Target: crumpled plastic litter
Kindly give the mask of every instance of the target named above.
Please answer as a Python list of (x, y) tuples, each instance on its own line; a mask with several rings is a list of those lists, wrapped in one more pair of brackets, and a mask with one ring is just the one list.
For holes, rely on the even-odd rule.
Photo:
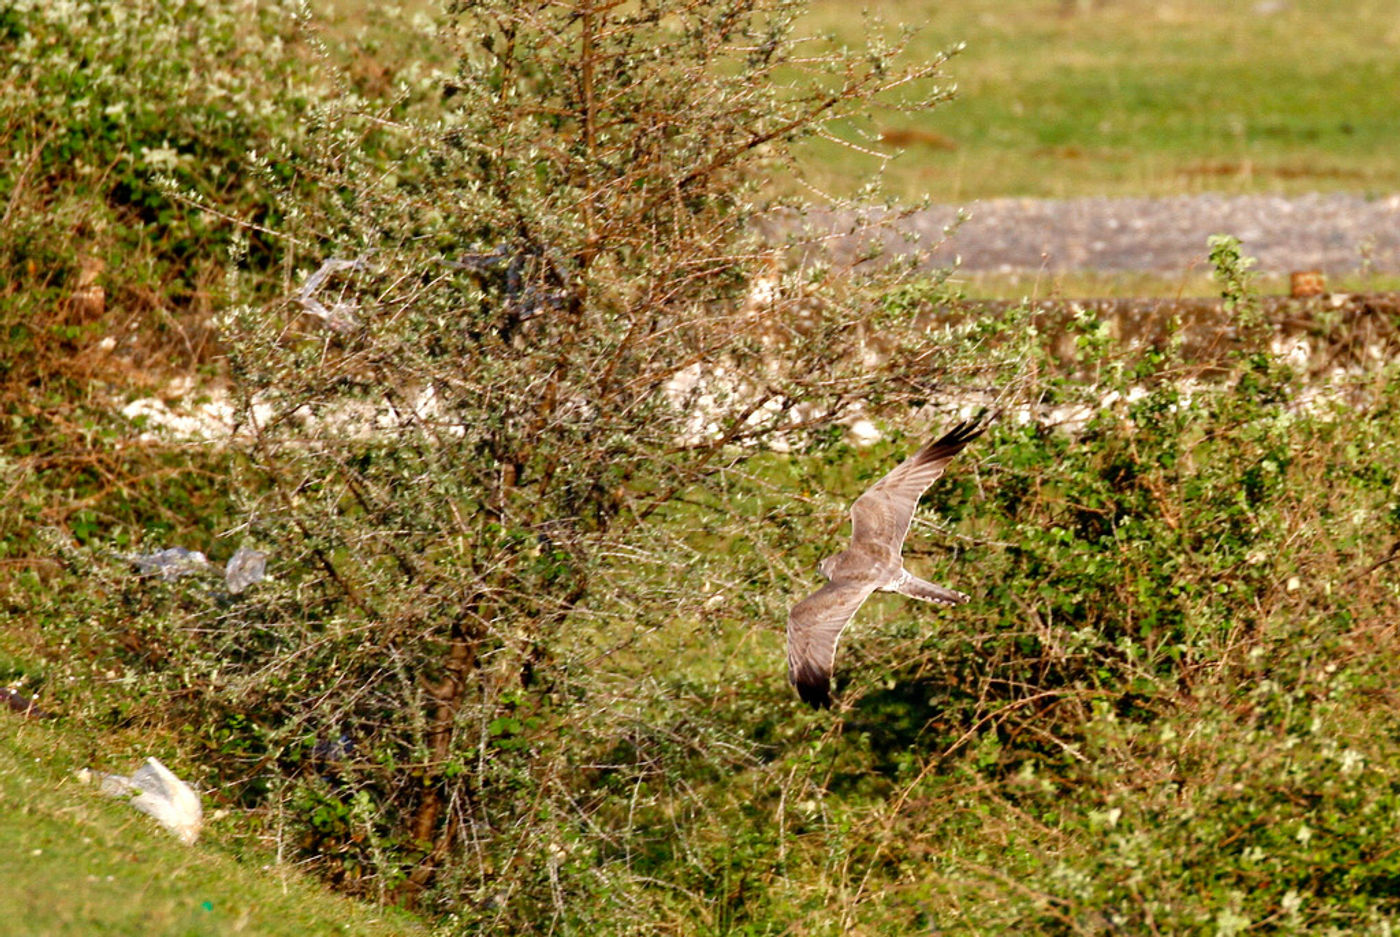
[(358, 307), (354, 302), (336, 302), (329, 308), (315, 298), (315, 294), (329, 275), (343, 270), (364, 268), (366, 259), (363, 255), (355, 260), (336, 258), (327, 259), (315, 273), (311, 274), (293, 298), (307, 312), (320, 319), (332, 330), (339, 333), (349, 333), (360, 326)]
[(151, 816), (186, 845), (194, 845), (202, 829), (203, 815), (200, 796), (153, 756), (129, 777), (83, 769), (76, 774), (83, 783), (97, 783), (101, 792), (113, 796), (132, 796), (130, 803), (136, 809)]
[(248, 586), (265, 578), (266, 553), (241, 546), (228, 561), (225, 570), (225, 580), (228, 591), (235, 596), (242, 593)]
[(174, 547), (147, 554), (128, 557), (141, 575), (152, 576), (158, 575), (166, 581), (203, 571), (209, 564), (206, 556), (200, 551), (194, 551), (181, 547)]
[(344, 761), (354, 753), (357, 747), (355, 742), (347, 733), (341, 732), (334, 738), (318, 738), (312, 747), (311, 754), (313, 760), (326, 764), (336, 764)]
[[(148, 554), (132, 555), (125, 558), (136, 566), (139, 575), (151, 577), (157, 576), (167, 581), (190, 575), (213, 571), (213, 567), (203, 552), (180, 547), (172, 547)], [(266, 552), (240, 547), (227, 562), (224, 569), (224, 579), (228, 592), (233, 595), (241, 594), (248, 586), (266, 578)]]

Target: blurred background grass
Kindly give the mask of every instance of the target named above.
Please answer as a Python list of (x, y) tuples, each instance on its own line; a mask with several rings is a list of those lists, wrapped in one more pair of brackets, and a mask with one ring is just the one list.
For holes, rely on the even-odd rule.
[[(1400, 122), (1394, 118), (1400, 91), (1400, 23), (1393, 3), (1329, 0), (1308, 4), (1278, 0), (1216, 4), (1199, 0), (1071, 2), (1067, 0), (979, 0), (956, 4), (884, 0), (864, 6), (887, 21), (921, 27), (910, 52), (924, 56), (965, 41), (967, 48), (945, 68), (958, 90), (956, 100), (921, 119), (874, 123), (874, 129), (910, 139), (886, 172), (887, 186), (897, 195), (955, 202), (997, 196), (1166, 195), (1197, 192), (1393, 191), (1400, 183)], [(839, 191), (869, 158), (829, 143), (813, 143), (811, 156), (823, 165), (818, 180)], [(866, 31), (855, 4), (820, 0), (813, 6), (812, 26), (845, 39)]]
[[(958, 5), (919, 0), (875, 0), (863, 4), (816, 0), (801, 23), (808, 34), (851, 45), (878, 33), (894, 41), (903, 25), (916, 29), (907, 56), (924, 59), (966, 45), (944, 68), (944, 81), (957, 87), (953, 101), (922, 115), (883, 113), (830, 128), (850, 146), (819, 138), (799, 147), (810, 188), (784, 176), (773, 180), (774, 191), (788, 194), (850, 196), (878, 172), (884, 193), (904, 202), (922, 199), (960, 205), (995, 197), (1174, 196), (1207, 192), (1242, 194), (1346, 191), (1377, 195), (1400, 190), (1400, 120), (1400, 21), (1393, 4), (1363, 0), (1328, 0), (1307, 4), (1282, 0), (1215, 4), (1198, 0), (972, 0)], [(1174, 274), (1080, 272), (1049, 276), (968, 271), (953, 280), (971, 298), (1185, 296), (1216, 295), (1207, 270), (1197, 269)], [(362, 43), (384, 8), (364, 0), (318, 0), (332, 35)], [(1367, 275), (1331, 284), (1337, 290), (1391, 290), (1397, 280)], [(437, 5), (416, 0), (400, 5), (407, 15), (431, 16)], [(380, 42), (376, 67), (393, 67), (393, 45)], [(1284, 292), (1287, 283), (1277, 276), (1259, 281), (1263, 292)]]

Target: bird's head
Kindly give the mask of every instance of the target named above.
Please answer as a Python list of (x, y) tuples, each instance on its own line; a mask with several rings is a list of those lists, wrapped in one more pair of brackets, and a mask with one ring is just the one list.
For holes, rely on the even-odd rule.
[(828, 580), (832, 580), (834, 560), (837, 558), (833, 556), (822, 559), (816, 566), (820, 574)]

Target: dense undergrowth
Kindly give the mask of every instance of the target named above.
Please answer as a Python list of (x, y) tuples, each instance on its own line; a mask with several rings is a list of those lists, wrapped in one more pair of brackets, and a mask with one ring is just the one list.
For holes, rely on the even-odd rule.
[[(919, 926), (980, 933), (1016, 927), (1039, 933), (1234, 931), (1248, 923), (1279, 931), (1372, 930), (1397, 912), (1394, 656), (1395, 544), (1400, 539), (1393, 368), (1362, 376), (1377, 396), (1311, 412), (1296, 405), (1300, 386), (1275, 361), (1255, 354), (1227, 381), (1182, 393), (1179, 361), (1125, 363), (1117, 390), (1148, 389), (1098, 407), (1075, 434), (1006, 416), (925, 501), (939, 526), (916, 525), (910, 551), (921, 573), (974, 592), (974, 602), (949, 614), (873, 599), (843, 646), (835, 714), (809, 714), (782, 681), (781, 620), (788, 603), (814, 584), (813, 561), (840, 543), (844, 503), (914, 441), (854, 450), (840, 443), (737, 460), (598, 565), (617, 591), (570, 614), (528, 686), (512, 668), (494, 677), (492, 708), (478, 707), (482, 744), (455, 763), (497, 823), (461, 832), (473, 850), (446, 864), (431, 905), (466, 931), (500, 926), (695, 932), (903, 932)], [(146, 582), (75, 553), (61, 583), (85, 582), (79, 594), (30, 600), (47, 633), (34, 650), (36, 666), (87, 727), (175, 727), (182, 755), (249, 818), (296, 817), (290, 839), (342, 884), (371, 884), (394, 843), (373, 817), (385, 784), (423, 768), (380, 759), (392, 725), (330, 721), (314, 702), (342, 686), (369, 702), (386, 688), (340, 678), (362, 658), (384, 661), (381, 681), (402, 680), (379, 624), (348, 616), (305, 631), (306, 575), (280, 554), (277, 578), (240, 605), (218, 592)], [(1031, 386), (1062, 401), (1091, 396), (1064, 377)], [(1089, 341), (1081, 364), (1114, 366), (1119, 350)], [(91, 682), (97, 672), (122, 675), (115, 688)], [(653, 599), (672, 594), (679, 614)], [(1116, 387), (1107, 376), (1090, 399)]]
[[(389, 79), (359, 51), (331, 55), (296, 5), (145, 2), (121, 5), (13, 3), (0, 10), (0, 46), (4, 59), (0, 100), (0, 331), (6, 344), (0, 362), (0, 443), (8, 460), (6, 474), (33, 495), (1, 514), (0, 562), (11, 568), (35, 563), (33, 532), (48, 524), (60, 527), (84, 543), (100, 530), (103, 541), (194, 526), (204, 548), (220, 520), (208, 520), (228, 465), (217, 455), (188, 470), (189, 454), (122, 446), (130, 428), (114, 411), (133, 391), (162, 392), (171, 376), (218, 378), (220, 353), (211, 314), (228, 304), (227, 264), (235, 243), (245, 265), (238, 296), (265, 298), (283, 293), (292, 251), (273, 234), (295, 198), (310, 198), (318, 185), (296, 161), (328, 100), (354, 107), (372, 95), (387, 118), (421, 101), (434, 50), (420, 44)], [(402, 30), (379, 29), (386, 55)]]
[[(3, 390), (5, 674), (61, 712), (83, 756), (104, 759), (152, 747), (234, 813), (207, 838), (250, 855), (274, 848), (367, 899), (413, 903), (448, 932), (843, 933), (1377, 932), (1400, 914), (1395, 608), (1400, 591), (1400, 373), (1380, 355), (1319, 387), (1274, 357), (1234, 244), (1220, 241), (1214, 257), (1240, 339), (1225, 368), (1184, 359), (1180, 342), (1126, 350), (1088, 315), (1073, 322), (1073, 354), (1037, 335), (1022, 312), (926, 334), (912, 324), (945, 291), (900, 268), (863, 282), (815, 268), (785, 277), (759, 302), (745, 288), (774, 258), (733, 223), (754, 209), (748, 174), (781, 168), (785, 125), (847, 80), (851, 107), (895, 73), (831, 58), (811, 99), (759, 87), (784, 69), (780, 6), (770, 46), (744, 46), (743, 6), (701, 9), (695, 20), (621, 19), (610, 32), (557, 9), (465, 4), (458, 73), (428, 133), (421, 90), (374, 107), (319, 75), (326, 58), (283, 54), (309, 35), (273, 8), (245, 31), (217, 4), (207, 30), (192, 31), (185, 5), (151, 3), (133, 27), (103, 7), (100, 31), (27, 5), (3, 14), (13, 145), (34, 168), (6, 175)], [(783, 682), (781, 625), (791, 601), (816, 585), (815, 561), (841, 543), (848, 500), (956, 411), (995, 396), (1004, 413), (930, 493), (906, 551), (916, 572), (975, 595), (954, 612), (873, 598), (842, 644), (834, 712), (807, 712)], [(142, 347), (188, 368), (211, 361), (194, 338), (203, 302), (214, 310), (244, 428), (225, 448), (141, 442), (112, 398), (159, 363), (100, 344), (143, 314)], [(271, 578), (234, 597), (208, 579), (138, 579), (118, 555), (179, 542), (221, 559), (243, 542), (269, 551)], [(132, 95), (88, 72), (83, 99), (37, 63), (73, 55), (120, 66), (126, 56), (175, 62)], [(198, 56), (254, 63), (246, 91), (204, 108)], [(858, 401), (891, 435), (869, 449), (848, 446), (827, 418)], [(75, 301), (84, 250), (108, 258), (106, 309)], [(316, 307), (278, 299), (329, 257), (341, 258)], [(39, 114), (60, 111), (76, 150), (51, 152)], [(866, 327), (890, 338), (879, 363), (853, 353)], [(693, 43), (665, 64), (644, 54), (662, 36)], [(201, 227), (200, 208), (257, 224)], [(667, 122), (685, 117), (711, 129), (698, 143)], [(677, 384), (695, 365), (718, 384)]]

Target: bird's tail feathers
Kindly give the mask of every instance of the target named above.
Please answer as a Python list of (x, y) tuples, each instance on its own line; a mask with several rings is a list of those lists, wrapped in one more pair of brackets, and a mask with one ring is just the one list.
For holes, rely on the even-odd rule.
[(970, 595), (927, 581), (906, 572), (891, 590), (912, 598), (949, 606), (958, 605), (969, 601)]

